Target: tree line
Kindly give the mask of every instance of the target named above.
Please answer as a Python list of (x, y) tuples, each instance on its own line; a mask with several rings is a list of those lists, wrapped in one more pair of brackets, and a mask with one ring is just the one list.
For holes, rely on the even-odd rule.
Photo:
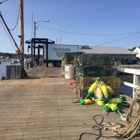
[[(0, 53), (0, 57), (7, 58), (5, 57), (14, 58), (18, 58), (18, 55), (14, 53), (9, 53), (5, 52), (7, 53), (1, 52)], [(25, 57), (31, 57), (31, 54), (24, 54)]]

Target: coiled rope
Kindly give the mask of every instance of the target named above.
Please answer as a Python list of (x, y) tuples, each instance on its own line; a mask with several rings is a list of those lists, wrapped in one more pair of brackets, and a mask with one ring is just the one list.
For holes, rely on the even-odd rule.
[(112, 130), (114, 136), (124, 138), (128, 140), (134, 137), (135, 136), (140, 134), (140, 85), (134, 89), (136, 97), (130, 106), (126, 116), (126, 126), (116, 125), (118, 124), (108, 122), (107, 124), (104, 124), (104, 130), (108, 129)]

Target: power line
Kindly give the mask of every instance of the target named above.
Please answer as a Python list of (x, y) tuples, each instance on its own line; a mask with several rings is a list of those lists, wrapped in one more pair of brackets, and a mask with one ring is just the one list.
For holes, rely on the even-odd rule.
[(11, 29), (7, 28), (11, 31), (12, 31), (16, 28), (19, 18), (19, 9), (18, 11), (18, 16), (16, 22), (16, 23), (13, 29)]
[[(140, 32), (127, 33), (117, 34), (89, 34), (85, 33), (87, 34), (83, 33), (79, 33), (67, 31), (59, 30), (55, 29), (42, 26), (38, 25), (39, 27), (46, 28), (52, 30), (56, 30), (54, 31), (58, 30), (57, 31), (69, 33), (74, 34), (86, 35), (95, 36), (115, 36), (124, 35), (128, 35), (130, 36), (127, 36), (122, 38), (107, 42), (96, 45), (94, 46), (99, 46), (111, 43), (119, 41), (133, 36), (140, 34)], [(128, 34), (132, 34), (130, 35)]]
[(38, 25), (36, 26), (40, 27), (52, 30), (57, 31), (68, 33), (75, 34), (83, 35), (96, 36), (114, 36), (127, 35), (131, 34), (140, 33), (140, 32), (127, 33), (117, 34), (96, 34), (82, 33), (74, 32), (61, 30), (56, 29), (42, 26)]
[(2, 23), (1, 19), (0, 22), (6, 33), (15, 51), (15, 48), (13, 42), (12, 42), (10, 37), (7, 31)]
[(115, 40), (107, 42), (100, 44), (94, 46), (99, 46), (111, 43), (119, 41), (133, 36), (140, 34), (140, 32), (135, 34), (134, 34), (126, 37)]

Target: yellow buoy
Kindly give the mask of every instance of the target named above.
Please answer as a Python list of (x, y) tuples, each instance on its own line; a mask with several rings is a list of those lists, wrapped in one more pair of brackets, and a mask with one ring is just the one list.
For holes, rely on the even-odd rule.
[(92, 102), (92, 100), (88, 99), (82, 99), (81, 101), (80, 99), (80, 104), (85, 105), (93, 103)]
[(101, 88), (104, 96), (108, 101), (109, 96), (108, 91), (108, 90), (104, 82), (101, 82), (102, 84)]
[(102, 105), (103, 107), (105, 103), (104, 102), (104, 101), (99, 100), (95, 102), (97, 103), (96, 104), (102, 107)]
[(109, 95), (114, 95), (115, 93), (115, 91), (108, 85), (106, 85), (107, 88), (109, 93), (111, 94)]
[(94, 92), (97, 87), (97, 83), (95, 81), (90, 87), (88, 91), (88, 93), (91, 93), (89, 94), (93, 93), (94, 93)]
[(95, 97), (99, 100), (105, 100), (103, 93), (100, 87), (97, 87), (95, 91)]

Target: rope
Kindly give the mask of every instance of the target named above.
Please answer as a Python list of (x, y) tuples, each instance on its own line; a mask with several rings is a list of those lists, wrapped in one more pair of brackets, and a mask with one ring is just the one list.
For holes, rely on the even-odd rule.
[(134, 89), (136, 97), (136, 98), (132, 103), (130, 106), (126, 116), (126, 126), (119, 125), (115, 123), (112, 123), (108, 122), (108, 124), (104, 124), (104, 130), (108, 129), (112, 130), (112, 132), (114, 136), (124, 138), (128, 140), (140, 134), (140, 92), (139, 88), (140, 90), (140, 85)]
[[(93, 119), (96, 124), (96, 125), (92, 127), (94, 130), (98, 130), (99, 132), (99, 134), (89, 133), (82, 133), (79, 138), (79, 140), (82, 140), (82, 137), (85, 135), (90, 135), (97, 136), (97, 138), (93, 140), (97, 140), (101, 138), (105, 138), (110, 139), (114, 138), (118, 139), (114, 136), (104, 136), (102, 135), (103, 125), (102, 124), (104, 120), (104, 117), (100, 115), (96, 115), (92, 117), (94, 118)], [(96, 119), (97, 118), (101, 118), (99, 123)]]

